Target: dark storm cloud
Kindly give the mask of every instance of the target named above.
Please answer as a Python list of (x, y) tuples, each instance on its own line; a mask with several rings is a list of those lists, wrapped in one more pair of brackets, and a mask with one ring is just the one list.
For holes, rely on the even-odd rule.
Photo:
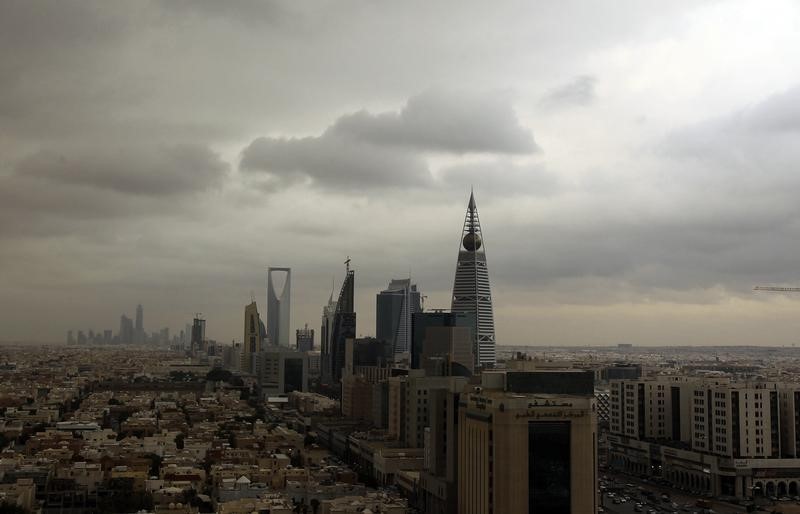
[(333, 189), (351, 190), (363, 188), (397, 186), (421, 186), (430, 182), (431, 176), (425, 161), (413, 154), (399, 150), (380, 146), (327, 132), (321, 136), (295, 139), (273, 138), (258, 138), (244, 149), (240, 166), (243, 171), (250, 173), (266, 172), (267, 182), (261, 185), (267, 190), (278, 190), (297, 183), (309, 182), (315, 186)]
[(530, 131), (521, 126), (508, 100), (501, 95), (452, 94), (431, 90), (411, 98), (399, 113), (390, 112), (374, 115), (364, 111), (342, 116), (320, 136), (301, 138), (258, 138), (243, 150), (240, 168), (246, 172), (264, 172), (268, 175), (267, 189), (276, 190), (297, 183), (308, 182), (316, 186), (338, 189), (397, 186), (427, 186), (433, 179), (421, 154), (427, 152), (472, 153), (529, 153), (537, 149)]
[(17, 175), (42, 179), (56, 183), (90, 186), (99, 189), (139, 195), (166, 196), (203, 190), (220, 183), (228, 167), (214, 152), (204, 146), (183, 144), (175, 146), (100, 148), (58, 151), (48, 150), (39, 152), (23, 160), (16, 168)]
[(192, 211), (191, 198), (206, 191), (218, 189), (227, 175), (228, 165), (209, 149), (198, 145), (137, 145), (113, 148), (83, 148), (66, 147), (59, 150), (43, 150), (27, 157), (16, 165), (13, 172), (0, 177), (0, 238), (5, 239), (22, 236), (39, 238), (69, 234), (91, 236), (106, 230), (113, 232), (118, 229), (112, 225), (127, 220), (159, 216), (168, 217)]
[(473, 94), (439, 90), (430, 90), (409, 99), (405, 107), (398, 113), (391, 112), (374, 115), (364, 111), (341, 117), (330, 130), (334, 133), (348, 135), (358, 139), (380, 145), (395, 146), (406, 146), (420, 150), (459, 153), (484, 152), (489, 153), (526, 154), (537, 150), (531, 131), (521, 126), (509, 100), (502, 94)]
[(578, 105), (584, 106), (592, 103), (595, 99), (595, 90), (596, 78), (589, 75), (581, 75), (569, 82), (561, 85), (549, 91), (542, 99), (540, 103), (547, 108), (556, 108), (561, 106)]

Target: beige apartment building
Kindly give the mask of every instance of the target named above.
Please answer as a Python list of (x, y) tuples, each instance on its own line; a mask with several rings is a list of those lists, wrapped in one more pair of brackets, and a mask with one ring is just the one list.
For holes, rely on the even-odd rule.
[(472, 392), (461, 394), (458, 427), (458, 513), (465, 514), (540, 512), (583, 514), (597, 511), (596, 405), (593, 395), (593, 377), (591, 371), (572, 370), (486, 372), (483, 376), (483, 385)]
[(728, 378), (694, 377), (656, 377), (638, 380), (611, 381), (611, 417), (609, 443), (609, 463), (633, 472), (665, 478), (677, 486), (710, 494), (743, 498), (759, 495), (797, 495), (800, 482), (799, 435), (797, 429), (800, 410), (800, 384), (746, 381), (732, 381)]

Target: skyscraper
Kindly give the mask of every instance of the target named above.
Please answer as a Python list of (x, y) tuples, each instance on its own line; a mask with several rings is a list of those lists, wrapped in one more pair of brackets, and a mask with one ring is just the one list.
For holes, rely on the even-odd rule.
[(396, 280), (392, 279), (387, 289), (377, 294), (376, 299), (376, 338), (391, 343), (394, 354), (410, 352), (411, 326), (413, 314), (421, 311), (421, 299), (416, 285), (412, 284), (410, 279)]
[(463, 226), (454, 281), (451, 309), (453, 313), (473, 313), (475, 317), (475, 329), (473, 333), (473, 351), (476, 366), (492, 366), (496, 361), (495, 335), (491, 294), (484, 243), (473, 193), (471, 193)]
[(327, 378), (331, 369), (331, 365), (329, 360), (331, 353), (331, 339), (337, 302), (333, 298), (333, 286), (327, 305), (323, 306), (323, 311), (321, 319), (320, 342), (320, 356), (321, 374)]
[(473, 337), (475, 322), (475, 316), (470, 313), (456, 313), (435, 311), (415, 313), (412, 318), (411, 367), (415, 369), (425, 369), (429, 376), (442, 375), (457, 375), (468, 376), (474, 373)]
[(245, 307), (244, 326), (244, 334), (243, 338), (244, 346), (242, 356), (242, 367), (244, 372), (253, 373), (253, 359), (256, 353), (261, 351), (261, 344), (263, 337), (261, 331), (261, 321), (255, 300)]
[[(288, 347), (290, 344), (290, 314), (291, 268), (269, 267), (267, 281), (267, 332), (271, 343)], [(275, 273), (285, 273), (285, 282), (279, 296), (276, 292), (273, 278)]]
[(346, 339), (356, 338), (356, 314), (354, 310), (354, 271), (350, 270), (348, 258), (346, 277), (342, 285), (336, 306), (327, 354), (323, 354), (324, 378), (329, 384), (335, 384), (340, 381), (345, 360)]
[(119, 338), (119, 344), (129, 344), (133, 342), (134, 332), (133, 321), (125, 315), (123, 314), (120, 319)]
[(135, 330), (134, 337), (134, 343), (140, 344), (144, 343), (145, 336), (143, 324), (143, 308), (141, 304), (138, 304), (136, 310)]
[(200, 318), (194, 318), (192, 327), (191, 332), (191, 351), (198, 351), (203, 349), (203, 342), (205, 341), (205, 337), (206, 321)]

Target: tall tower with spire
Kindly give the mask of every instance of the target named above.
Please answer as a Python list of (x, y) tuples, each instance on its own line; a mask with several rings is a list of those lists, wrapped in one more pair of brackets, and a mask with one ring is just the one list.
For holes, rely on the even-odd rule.
[[(347, 339), (356, 337), (356, 314), (354, 310), (354, 272), (350, 267), (350, 257), (346, 261), (346, 276), (341, 288), (338, 299), (335, 303), (335, 310), (333, 316), (333, 321), (328, 339), (327, 349), (323, 348), (321, 357), (323, 368), (323, 381), (330, 385), (338, 384), (341, 380), (342, 372), (345, 362), (345, 348)], [(333, 303), (329, 299), (329, 306)]]
[(479, 219), (473, 192), (471, 192), (461, 236), (453, 289), (451, 309), (453, 313), (473, 313), (476, 325), (473, 331), (473, 351), (476, 366), (493, 366), (496, 361), (496, 345), (492, 301), (485, 250)]

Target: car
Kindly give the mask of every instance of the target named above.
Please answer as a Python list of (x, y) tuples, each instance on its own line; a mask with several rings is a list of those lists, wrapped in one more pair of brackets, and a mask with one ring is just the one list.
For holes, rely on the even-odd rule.
[(643, 510), (642, 506), (637, 504), (634, 508), (634, 512), (643, 512)]

